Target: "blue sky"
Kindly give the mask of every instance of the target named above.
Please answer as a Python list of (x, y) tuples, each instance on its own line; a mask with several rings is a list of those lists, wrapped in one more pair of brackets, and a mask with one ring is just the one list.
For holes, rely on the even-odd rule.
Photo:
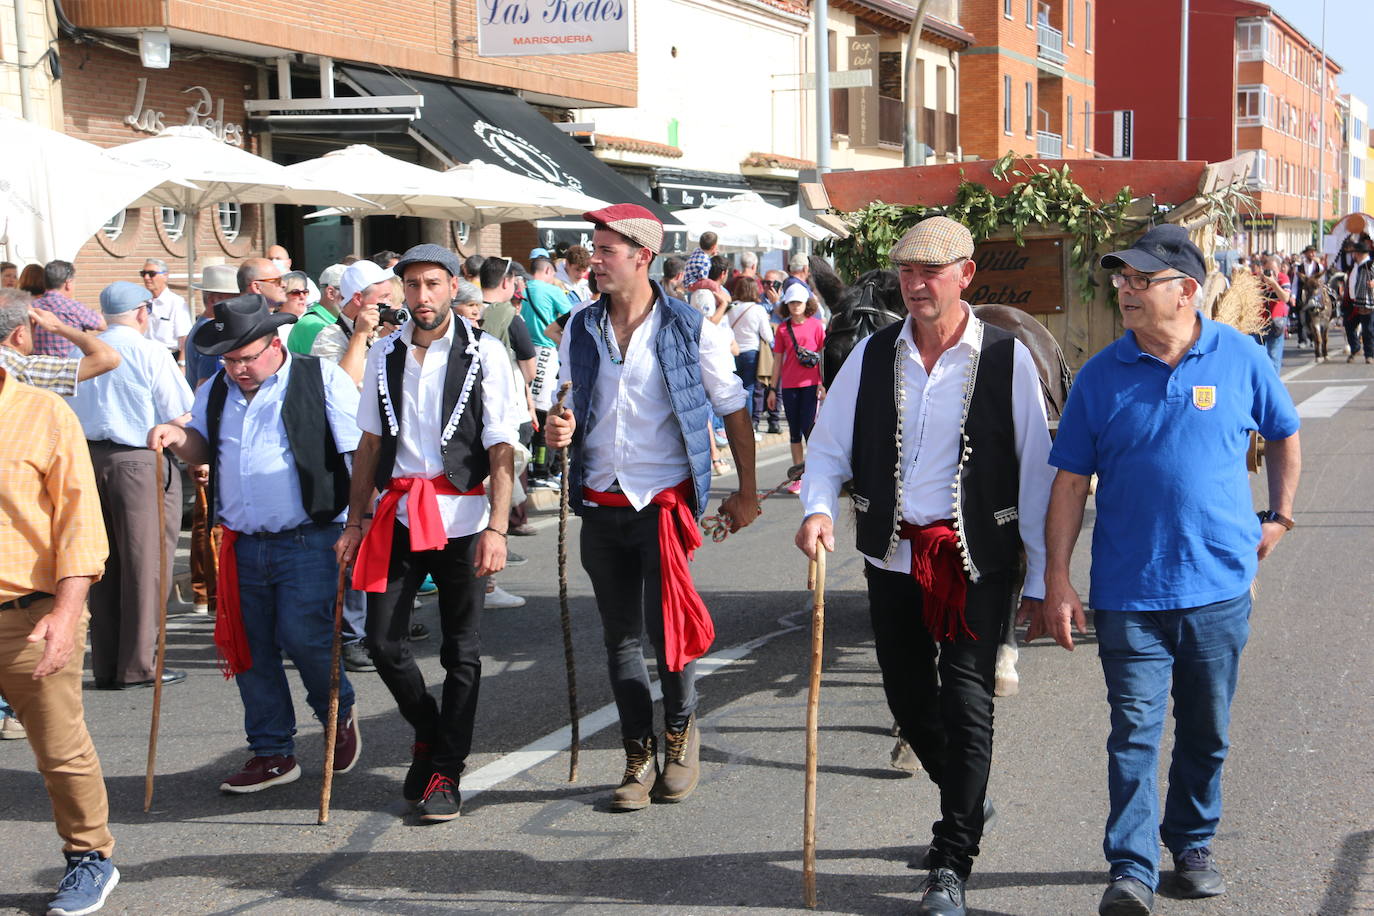
[(1352, 93), (1367, 103), (1374, 103), (1374, 57), (1370, 54), (1369, 33), (1374, 24), (1371, 18), (1374, 7), (1368, 0), (1263, 0), (1274, 10), (1316, 44), (1321, 46), (1323, 6), (1326, 20), (1325, 39), (1326, 51), (1344, 70), (1338, 79), (1341, 93)]

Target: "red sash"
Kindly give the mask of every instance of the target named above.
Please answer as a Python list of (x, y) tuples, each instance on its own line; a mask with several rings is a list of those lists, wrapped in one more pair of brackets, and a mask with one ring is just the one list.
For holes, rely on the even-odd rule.
[(911, 556), (910, 573), (923, 590), (923, 622), (931, 636), (938, 641), (952, 640), (963, 636), (976, 637), (968, 627), (965, 613), (967, 584), (957, 534), (950, 520), (941, 520), (922, 527), (903, 522), (899, 528), (899, 537), (910, 542)]
[[(660, 574), (663, 611), (665, 656), (670, 671), (677, 672), (709, 650), (715, 635), (713, 622), (692, 580), (688, 562), (703, 542), (689, 504), (693, 481), (689, 479), (656, 495), (651, 502), (661, 507), (659, 519)], [(606, 493), (583, 487), (583, 498), (597, 505), (612, 507), (630, 506), (630, 500), (622, 493)]]
[(481, 495), (486, 492), (483, 483), (466, 492), (457, 490), (444, 474), (432, 478), (400, 477), (392, 479), (376, 508), (372, 524), (360, 546), (354, 567), (352, 587), (357, 590), (376, 593), (385, 592), (388, 578), (395, 522), (400, 498), (407, 493), (411, 495), (408, 507), (410, 547), (412, 551), (438, 550), (446, 546), (448, 539), (438, 506), (437, 495)]
[(223, 526), (219, 555), (217, 606), (213, 640), (217, 650), (220, 670), (227, 679), (252, 668), (252, 658), (242, 618), (235, 545), (239, 533)]

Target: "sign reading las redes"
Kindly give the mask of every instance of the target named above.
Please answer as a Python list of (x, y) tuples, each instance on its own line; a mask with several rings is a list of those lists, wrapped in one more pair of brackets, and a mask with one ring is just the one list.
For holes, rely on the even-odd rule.
[(972, 282), (963, 295), (971, 305), (1001, 304), (1012, 306), (1033, 314), (1057, 313), (1064, 311), (1064, 273), (1067, 266), (1064, 256), (1064, 243), (1062, 239), (1027, 239), (1023, 247), (1010, 240), (984, 242), (976, 246), (974, 259), (977, 269)]
[(632, 0), (478, 0), (478, 54), (484, 56), (560, 55), (634, 51)]

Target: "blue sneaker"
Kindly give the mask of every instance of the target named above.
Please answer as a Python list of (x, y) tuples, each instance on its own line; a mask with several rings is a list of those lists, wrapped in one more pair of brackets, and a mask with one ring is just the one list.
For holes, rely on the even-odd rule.
[(420, 585), (417, 594), (421, 596), (426, 596), (434, 594), (438, 591), (437, 586), (434, 582), (431, 575), (427, 575)]
[(111, 861), (95, 851), (84, 853), (65, 853), (67, 861), (67, 870), (56, 895), (49, 903), (48, 916), (82, 916), (100, 910), (109, 894), (119, 882), (119, 873)]

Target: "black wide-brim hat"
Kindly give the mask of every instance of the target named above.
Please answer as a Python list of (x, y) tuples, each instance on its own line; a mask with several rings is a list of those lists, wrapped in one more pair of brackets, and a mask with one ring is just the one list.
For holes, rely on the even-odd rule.
[(200, 353), (210, 356), (219, 356), (242, 347), (274, 332), (283, 325), (296, 322), (297, 316), (287, 313), (272, 313), (270, 302), (261, 294), (251, 293), (221, 301), (215, 305), (213, 317), (202, 325), (191, 337), (191, 343)]

